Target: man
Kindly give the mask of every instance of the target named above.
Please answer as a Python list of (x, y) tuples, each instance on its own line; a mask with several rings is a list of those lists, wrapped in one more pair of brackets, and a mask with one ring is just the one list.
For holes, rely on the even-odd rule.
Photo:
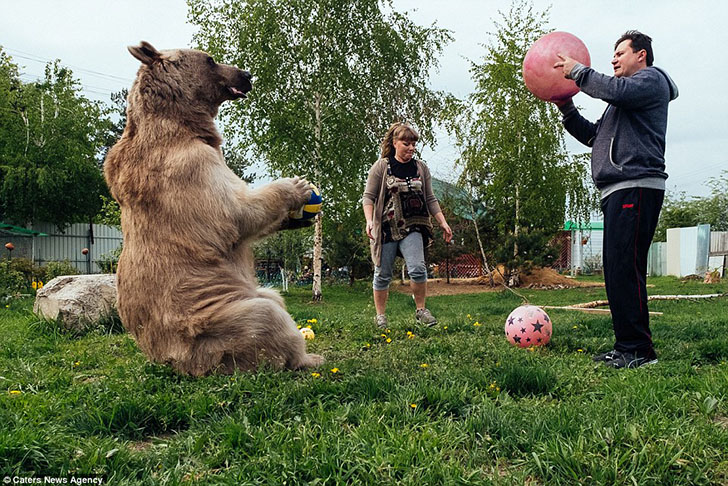
[(633, 368), (658, 362), (650, 333), (646, 289), (647, 256), (662, 205), (667, 176), (664, 158), (668, 103), (678, 96), (677, 86), (663, 70), (653, 66), (653, 54), (650, 37), (637, 31), (628, 31), (616, 41), (613, 61), (614, 76), (606, 76), (562, 54), (554, 67), (563, 69), (565, 77), (573, 79), (582, 91), (592, 97), (604, 100), (609, 104), (599, 121), (592, 123), (581, 116), (571, 99), (557, 104), (563, 115), (563, 123), (568, 132), (583, 144), (592, 147), (592, 177), (601, 194), (601, 205), (604, 216), (604, 238), (603, 257), (605, 284), (611, 312), (616, 341), (613, 350), (596, 356), (594, 360), (615, 368)]

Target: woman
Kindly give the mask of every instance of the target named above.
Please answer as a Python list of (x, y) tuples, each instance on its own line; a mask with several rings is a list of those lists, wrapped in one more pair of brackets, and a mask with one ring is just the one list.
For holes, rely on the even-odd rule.
[(410, 278), (416, 307), (415, 320), (425, 326), (433, 326), (438, 322), (425, 306), (427, 279), (424, 250), (432, 240), (432, 230), (431, 215), (436, 219), (443, 231), (443, 237), (448, 244), (452, 238), (452, 232), (432, 191), (430, 171), (423, 162), (414, 158), (415, 146), (419, 136), (412, 127), (404, 123), (396, 123), (389, 128), (381, 144), (381, 157), (370, 169), (363, 197), (363, 208), (366, 220), (366, 229), (370, 242), (372, 259), (375, 266), (373, 292), (376, 311), (376, 326), (387, 329), (386, 307), (395, 258), (399, 253), (405, 260)]

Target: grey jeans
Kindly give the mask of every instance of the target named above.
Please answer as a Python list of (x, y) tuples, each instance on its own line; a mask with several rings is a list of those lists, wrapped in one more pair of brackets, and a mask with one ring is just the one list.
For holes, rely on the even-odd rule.
[(384, 243), (382, 247), (380, 266), (376, 266), (374, 274), (373, 285), (373, 290), (387, 290), (392, 280), (393, 267), (398, 248), (404, 258), (410, 278), (414, 283), (424, 283), (427, 279), (427, 274), (424, 256), (423, 239), (421, 233), (415, 231), (406, 236), (405, 238), (399, 241)]

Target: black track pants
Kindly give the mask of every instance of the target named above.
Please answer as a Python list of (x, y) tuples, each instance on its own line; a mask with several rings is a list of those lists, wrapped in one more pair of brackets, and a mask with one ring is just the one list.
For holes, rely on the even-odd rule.
[(603, 260), (606, 291), (612, 316), (614, 332), (616, 340), (614, 349), (624, 352), (636, 353), (641, 356), (652, 356), (654, 352), (649, 324), (646, 287), (647, 261), (648, 252), (656, 227), (664, 196), (664, 191), (644, 188), (629, 188), (614, 192), (601, 201), (602, 210), (604, 214), (604, 227)]

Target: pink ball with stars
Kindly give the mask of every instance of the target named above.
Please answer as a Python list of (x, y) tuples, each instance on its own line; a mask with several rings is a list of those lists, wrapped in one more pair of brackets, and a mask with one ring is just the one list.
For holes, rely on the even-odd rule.
[(512, 311), (506, 320), (505, 327), (505, 333), (508, 340), (511, 344), (521, 347), (540, 346), (546, 345), (550, 340), (552, 332), (552, 323), (549, 317), (544, 310), (539, 307), (530, 305), (522, 305)]

